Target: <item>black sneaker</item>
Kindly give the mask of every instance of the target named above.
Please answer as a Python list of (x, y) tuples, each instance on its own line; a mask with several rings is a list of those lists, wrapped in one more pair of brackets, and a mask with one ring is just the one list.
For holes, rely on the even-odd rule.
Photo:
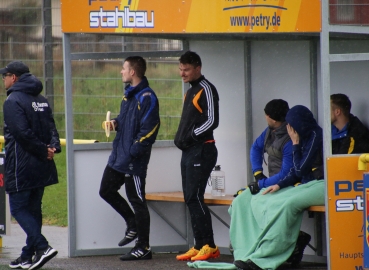
[(303, 256), (304, 250), (309, 243), (311, 239), (311, 236), (308, 234), (302, 231), (300, 231), (299, 234), (296, 244), (295, 248), (291, 255), (287, 261), (288, 262), (292, 264), (294, 266), (298, 266), (301, 261)]
[(125, 235), (125, 236), (118, 244), (118, 246), (124, 246), (128, 244), (137, 238), (137, 232), (133, 229), (127, 229)]
[(20, 257), (15, 260), (11, 262), (10, 261), (9, 267), (13, 269), (29, 269), (32, 264), (32, 259), (22, 259), (22, 257)]
[(261, 268), (254, 263), (254, 262), (249, 259), (245, 262), (240, 260), (234, 261), (234, 265), (239, 269), (246, 270), (262, 270), (262, 268)]
[(28, 269), (33, 270), (38, 269), (40, 268), (51, 259), (57, 255), (58, 251), (54, 249), (50, 246), (49, 246), (44, 250), (42, 250), (36, 251), (36, 253), (33, 259), (31, 267)]
[(134, 247), (129, 253), (125, 254), (120, 257), (120, 260), (124, 261), (133, 260), (147, 260), (152, 259), (152, 254), (151, 249), (150, 247), (143, 249), (139, 247)]

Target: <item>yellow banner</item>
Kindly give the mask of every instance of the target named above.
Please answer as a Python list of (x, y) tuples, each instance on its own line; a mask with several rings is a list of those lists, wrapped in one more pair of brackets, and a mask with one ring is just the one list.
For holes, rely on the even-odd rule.
[(330, 259), (331, 269), (341, 269), (354, 270), (363, 269), (364, 231), (363, 213), (364, 207), (364, 198), (363, 171), (358, 171), (358, 156), (350, 157), (332, 157), (327, 160), (328, 180), (328, 197), (329, 219)]
[(280, 33), (299, 32), (321, 32), (321, 0), (240, 0), (236, 1), (224, 0), (103, 0), (61, 0), (62, 22), (62, 32), (67, 33), (151, 33), (162, 34), (175, 33), (179, 34), (192, 33), (261, 33), (276, 32)]

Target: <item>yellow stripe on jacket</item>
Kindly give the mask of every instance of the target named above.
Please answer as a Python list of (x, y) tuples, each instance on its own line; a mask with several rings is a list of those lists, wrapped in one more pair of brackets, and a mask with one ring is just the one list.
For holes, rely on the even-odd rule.
[(149, 132), (146, 136), (140, 137), (142, 138), (138, 141), (141, 142), (145, 139), (150, 137), (156, 130), (158, 128), (159, 124), (157, 124), (153, 129), (153, 130)]

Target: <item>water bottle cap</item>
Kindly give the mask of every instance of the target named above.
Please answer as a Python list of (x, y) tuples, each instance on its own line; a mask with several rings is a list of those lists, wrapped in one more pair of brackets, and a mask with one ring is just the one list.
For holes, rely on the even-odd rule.
[(214, 169), (216, 171), (220, 171), (221, 169), (221, 165), (216, 165)]

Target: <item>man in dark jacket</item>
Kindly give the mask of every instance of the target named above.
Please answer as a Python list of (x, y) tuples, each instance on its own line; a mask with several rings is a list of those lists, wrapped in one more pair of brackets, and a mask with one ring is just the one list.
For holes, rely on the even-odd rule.
[[(250, 159), (252, 168), (256, 182), (249, 184), (250, 190), (253, 194), (257, 192), (261, 189), (277, 183), (281, 179), (283, 179), (288, 173), (293, 165), (292, 160), (292, 144), (289, 136), (287, 132), (287, 124), (285, 121), (285, 117), (289, 109), (288, 103), (281, 99), (273, 99), (267, 103), (264, 110), (266, 119), (268, 126), (255, 141), (252, 146), (250, 152)], [(263, 174), (263, 167), (264, 153), (268, 153), (268, 172), (269, 178)]]
[[(100, 196), (116, 210), (124, 219), (127, 225), (125, 236), (117, 245), (124, 246), (138, 238), (135, 247), (128, 253), (119, 258), (124, 261), (127, 260), (152, 259), (152, 254), (149, 242), (150, 218), (145, 197), (145, 180), (152, 147), (158, 133), (160, 124), (158, 100), (154, 92), (150, 87), (146, 77), (144, 76), (146, 71), (146, 62), (141, 56), (131, 56), (125, 59), (121, 72), (123, 83), (130, 83), (125, 87), (125, 91), (122, 102), (119, 115), (111, 121), (103, 123), (103, 126), (108, 125), (112, 129), (118, 130), (116, 136), (113, 142), (113, 149), (110, 156), (102, 178), (100, 190)], [(120, 195), (118, 191), (124, 183), (127, 197), (133, 208), (134, 213), (124, 198)]]
[(0, 69), (8, 98), (3, 104), (5, 148), (6, 155), (5, 162), (5, 181), (6, 191), (9, 195), (10, 211), (13, 216), (27, 235), (26, 246), (24, 246), (20, 257), (9, 264), (10, 268), (39, 269), (48, 261), (55, 256), (58, 252), (49, 245), (45, 237), (41, 234), (42, 220), (41, 204), (45, 186), (58, 183), (57, 171), (53, 158), (55, 153), (61, 152), (60, 142), (50, 106), (46, 98), (40, 94), (43, 88), (42, 84), (36, 77), (29, 73), (29, 67), (19, 61), (10, 62), (5, 68)]
[(331, 112), (332, 134), (332, 154), (350, 154), (369, 153), (369, 130), (362, 123), (358, 118), (350, 113), (351, 107), (351, 103), (348, 97), (344, 94), (331, 94)]
[(211, 217), (208, 207), (204, 202), (204, 195), (207, 182), (211, 172), (215, 165), (217, 160), (217, 151), (213, 134), (213, 130), (217, 128), (219, 121), (219, 97), (216, 89), (201, 73), (202, 64), (199, 55), (192, 51), (188, 51), (179, 58), (179, 66), (180, 74), (184, 83), (190, 83), (191, 87), (185, 95), (182, 114), (181, 118), (174, 142), (177, 147), (182, 150), (181, 169), (184, 199), (190, 213), (193, 232), (195, 239), (195, 245), (187, 253), (176, 256), (177, 260), (189, 260), (196, 261), (219, 257), (220, 253), (218, 248), (214, 242)]

